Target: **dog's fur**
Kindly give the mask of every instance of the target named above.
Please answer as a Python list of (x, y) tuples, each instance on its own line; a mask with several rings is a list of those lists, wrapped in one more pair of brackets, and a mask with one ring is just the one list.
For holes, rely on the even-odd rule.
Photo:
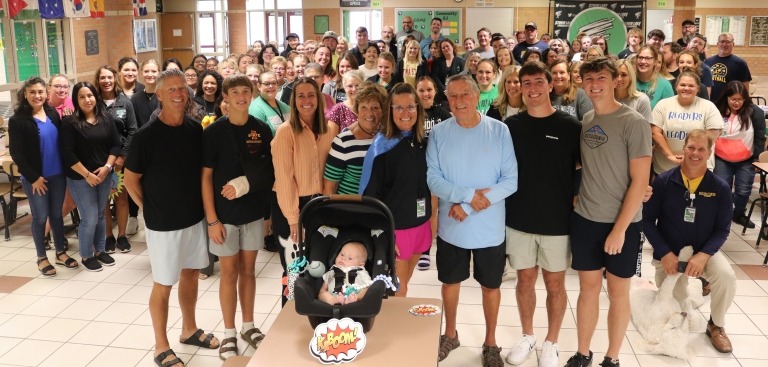
[[(651, 282), (641, 278), (633, 279), (630, 297), (631, 313), (633, 323), (644, 340), (643, 348), (652, 353), (661, 354), (686, 360), (688, 356), (688, 337), (691, 330), (700, 328), (700, 319), (693, 310), (702, 304), (701, 282), (695, 281), (689, 283), (687, 289), (689, 296), (684, 300), (676, 300), (673, 295), (673, 291), (678, 281), (686, 281), (684, 274), (679, 273), (666, 278), (657, 291)], [(679, 261), (687, 261), (693, 253), (690, 246), (682, 250), (679, 257)]]

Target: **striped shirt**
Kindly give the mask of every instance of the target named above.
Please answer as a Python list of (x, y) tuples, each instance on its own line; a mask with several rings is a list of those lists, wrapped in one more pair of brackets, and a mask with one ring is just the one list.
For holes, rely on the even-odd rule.
[(337, 194), (350, 194), (354, 195), (358, 194), (363, 163), (367, 151), (372, 143), (373, 139), (356, 139), (350, 130), (345, 130), (334, 139), (326, 164), (324, 177), (326, 180), (339, 183)]
[(325, 134), (320, 135), (315, 139), (314, 134), (308, 126), (302, 123), (303, 127), (302, 131), (297, 133), (291, 128), (290, 123), (285, 123), (278, 126), (276, 135), (272, 141), (272, 152), (275, 171), (275, 183), (273, 189), (276, 193), (279, 206), (290, 226), (298, 223), (299, 213), (299, 197), (322, 193), (323, 171), (332, 142), (338, 131), (338, 125), (328, 122), (328, 128)]

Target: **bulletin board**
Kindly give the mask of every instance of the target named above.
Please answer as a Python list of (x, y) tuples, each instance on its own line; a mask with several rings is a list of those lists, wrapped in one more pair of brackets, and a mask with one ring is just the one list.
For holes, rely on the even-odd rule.
[(731, 16), (723, 15), (721, 16), (707, 16), (705, 22), (705, 36), (707, 37), (709, 44), (713, 45), (717, 43), (718, 36), (723, 33), (732, 33), (734, 40), (734, 45), (739, 46), (745, 46), (746, 32), (747, 16)]
[(432, 18), (439, 17), (442, 21), (442, 36), (451, 40), (457, 44), (461, 44), (462, 16), (462, 10), (458, 8), (432, 8), (424, 9), (402, 8), (395, 8), (396, 26), (396, 32), (402, 30), (402, 19), (406, 16), (411, 16), (414, 21), (414, 29), (418, 30), (428, 37), (431, 32), (430, 26)]
[(768, 46), (768, 17), (762, 16), (751, 16), (750, 39), (750, 46)]

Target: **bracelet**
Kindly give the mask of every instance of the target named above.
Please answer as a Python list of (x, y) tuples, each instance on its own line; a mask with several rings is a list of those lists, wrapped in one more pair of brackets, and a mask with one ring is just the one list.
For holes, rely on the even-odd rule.
[(217, 220), (211, 223), (207, 223), (208, 226), (214, 226), (220, 223), (220, 220)]

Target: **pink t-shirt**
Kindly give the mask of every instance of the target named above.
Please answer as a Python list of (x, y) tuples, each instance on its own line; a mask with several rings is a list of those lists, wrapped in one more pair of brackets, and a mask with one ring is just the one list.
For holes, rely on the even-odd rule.
[(63, 118), (62, 114), (64, 109), (70, 109), (74, 110), (74, 106), (72, 101), (70, 97), (67, 97), (62, 104), (58, 106), (54, 106), (54, 107), (57, 111), (59, 115), (59, 116)]

